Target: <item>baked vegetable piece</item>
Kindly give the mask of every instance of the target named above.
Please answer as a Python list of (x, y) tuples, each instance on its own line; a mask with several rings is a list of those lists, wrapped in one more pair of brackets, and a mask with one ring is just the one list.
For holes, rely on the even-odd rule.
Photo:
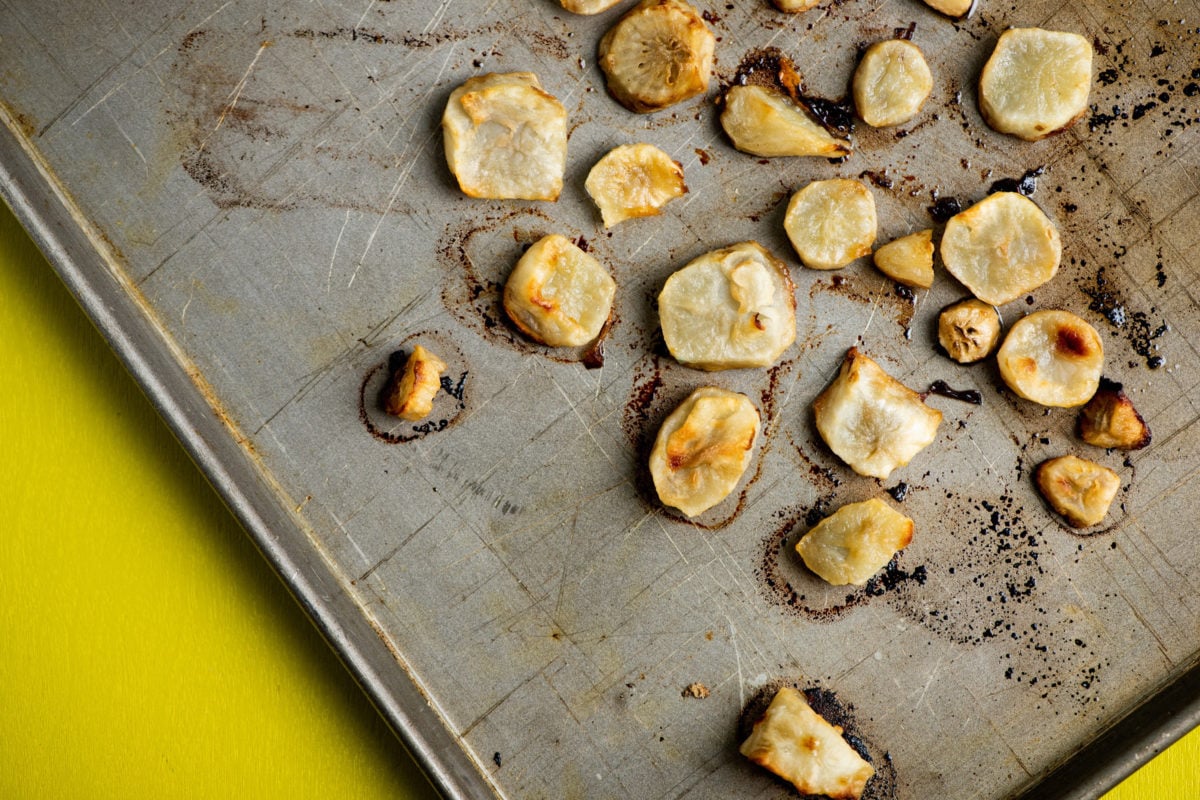
[(553, 347), (578, 346), (589, 343), (597, 337), (610, 315), (616, 288), (615, 281), (598, 261), (561, 234), (549, 234), (529, 248), (518, 262), (506, 283), (503, 298), (505, 311), (520, 330), (534, 340)]
[(813, 404), (818, 432), (833, 452), (859, 474), (885, 480), (895, 468), (904, 466), (935, 439), (942, 417), (941, 412), (926, 405), (918, 394), (891, 377), (874, 361), (854, 348), (850, 348), (836, 378), (816, 399)]
[(1082, 528), (1097, 524), (1104, 519), (1120, 487), (1120, 477), (1110, 469), (1094, 462), (1071, 455), (1046, 460), (1038, 466), (1035, 476), (1037, 487), (1049, 505), (1073, 527)]
[(740, 754), (789, 782), (801, 793), (807, 795), (821, 795), (838, 800), (858, 800), (875, 771), (842, 736), (843, 730), (827, 721), (811, 708), (801, 692), (785, 686), (778, 691), (761, 719), (756, 722), (750, 735), (740, 746)]
[(1099, 447), (1126, 450), (1140, 449), (1148, 445), (1152, 439), (1150, 429), (1128, 396), (1124, 393), (1122, 384), (1111, 381), (1102, 377), (1097, 391), (1082, 409), (1078, 422), (1078, 433), (1086, 443)]
[(1036, 28), (1013, 28), (1002, 33), (993, 52), (983, 69), (979, 83), (979, 108), (986, 122), (995, 130), (1031, 141), (1040, 139), (1069, 127), (1087, 111), (1091, 83), (1092, 47), (1087, 39), (1075, 33), (1052, 31)]
[(979, 299), (995, 306), (1001, 306), (1043, 285), (1056, 274), (1061, 260), (1061, 239), (1055, 226), (1033, 201), (1016, 192), (997, 192), (947, 220), (940, 246), (941, 257), (948, 271)]
[(780, 11), (787, 13), (797, 13), (808, 10), (816, 6), (820, 0), (772, 0), (773, 5)]
[(960, 19), (969, 15), (974, 7), (976, 0), (922, 0), (926, 5), (949, 17), (956, 19)]
[(697, 516), (725, 499), (737, 485), (749, 464), (760, 427), (760, 417), (757, 409), (745, 395), (712, 386), (695, 389), (663, 422), (650, 455), (649, 466), (657, 494), (663, 504), (678, 509), (690, 517)]
[(872, 498), (866, 501), (845, 505), (813, 527), (796, 545), (797, 551), (809, 569), (832, 585), (863, 584), (889, 563), (893, 556), (912, 541), (914, 521), (880, 500)]
[(772, 366), (796, 338), (794, 287), (785, 264), (756, 242), (743, 242), (699, 256), (668, 278), (658, 299), (658, 310), (665, 343), (671, 354), (682, 364), (706, 370)]
[(951, 359), (963, 364), (975, 363), (990, 355), (999, 341), (1001, 329), (1000, 316), (993, 306), (975, 298), (970, 298), (948, 306), (939, 314), (938, 329), (939, 344)]
[(814, 180), (795, 193), (789, 202), (784, 221), (785, 231), (805, 267), (825, 270), (843, 267), (858, 258), (869, 254), (876, 237), (877, 223), (874, 199), (869, 189), (860, 181), (849, 179)]
[(416, 345), (403, 366), (393, 377), (385, 401), (385, 409), (387, 413), (408, 421), (414, 421), (424, 418), (432, 411), (434, 398), (440, 387), (440, 375), (448, 368), (444, 362), (421, 345)]
[(1046, 406), (1071, 407), (1082, 405), (1092, 398), (1098, 388), (1104, 360), (1103, 342), (1094, 327), (1073, 313), (1061, 310), (1051, 309), (1032, 313), (1013, 324), (996, 356), (1001, 376), (1007, 385), (1020, 397)]
[(875, 251), (873, 258), (876, 267), (891, 279), (907, 286), (918, 288), (928, 288), (932, 285), (934, 277), (933, 264), (934, 247), (932, 241), (933, 231), (928, 229), (910, 234), (883, 245)]
[(606, 76), (608, 90), (616, 100), (631, 111), (646, 113), (662, 109), (707, 91), (714, 58), (715, 38), (696, 9), (681, 0), (643, 0), (619, 20), (602, 38), (599, 45), (599, 65)]
[(560, 4), (564, 9), (573, 13), (584, 15), (592, 15), (600, 13), (618, 4), (622, 0), (559, 0)]
[(497, 199), (557, 200), (562, 187), (567, 145), (566, 111), (559, 101), (542, 89), (535, 74), (527, 72), (489, 74), (471, 78), (451, 93), (442, 120), (445, 155), (462, 191), (471, 197)]
[(681, 165), (660, 149), (650, 144), (641, 143), (619, 146), (610, 151), (593, 166), (586, 179), (585, 189), (601, 211), (604, 227), (609, 228), (627, 219), (657, 215), (670, 200), (680, 197), (687, 192)]
[(734, 85), (726, 92), (720, 123), (737, 150), (762, 157), (791, 156), (814, 156), (837, 158), (851, 153), (849, 141), (834, 135), (782, 91), (758, 85)]
[(920, 49), (909, 41), (896, 39), (876, 43), (867, 48), (853, 76), (852, 91), (857, 111), (864, 122), (874, 127), (885, 127), (903, 124), (914, 118), (933, 89), (932, 75)]

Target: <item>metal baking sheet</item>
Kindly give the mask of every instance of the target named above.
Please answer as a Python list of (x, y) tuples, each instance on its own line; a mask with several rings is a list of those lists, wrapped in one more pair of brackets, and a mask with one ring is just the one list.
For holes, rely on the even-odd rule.
[[(741, 717), (771, 685), (798, 684), (849, 730), (878, 767), (869, 797), (1094, 796), (1197, 721), (1200, 561), (1189, 511), (1200, 503), (1200, 340), (1195, 253), (1200, 245), (1200, 6), (1196, 2), (983, 4), (969, 21), (952, 23), (915, 2), (832, 3), (791, 18), (765, 4), (700, 3), (719, 41), (710, 95), (649, 116), (629, 114), (605, 94), (595, 43), (621, 11), (576, 18), (549, 1), (99, 2), (80, 6), (8, 0), (0, 4), (4, 195), (444, 793), (457, 797), (787, 797), (790, 790), (736, 754)], [(1008, 322), (1032, 308), (1071, 308), (1102, 332), (1108, 377), (1121, 381), (1154, 432), (1152, 446), (1129, 455), (1088, 449), (1073, 436), (1075, 414), (1016, 401), (991, 366), (957, 367), (934, 349), (935, 311), (964, 293), (946, 273), (910, 299), (863, 260), (833, 275), (802, 269), (781, 230), (790, 191), (817, 177), (861, 177), (873, 185), (882, 241), (934, 224), (928, 208), (939, 198), (979, 200), (994, 182), (1042, 168), (1033, 197), (1061, 229), (1065, 263), (1054, 281), (1003, 309)], [(844, 161), (754, 158), (735, 152), (720, 132), (712, 99), (745, 60), (772, 46), (793, 58), (813, 94), (842, 97), (862, 44), (907, 34), (929, 57), (936, 85), (920, 117), (899, 129), (855, 131), (856, 152)], [(797, 287), (799, 339), (774, 369), (702, 374), (674, 364), (660, 343), (653, 300), (668, 274), (703, 251), (754, 238), (789, 262)], [(566, 187), (557, 204), (470, 200), (459, 193), (442, 157), (439, 117), (449, 92), (471, 74), (533, 70), (571, 115)], [(930, 396), (946, 418), (935, 443), (885, 483), (854, 476), (815, 438), (809, 405), (854, 344), (914, 389), (938, 379), (983, 392), (980, 407)], [(668, 410), (692, 388), (708, 382), (746, 392), (762, 410), (765, 431), (746, 481), (729, 501), (691, 522), (661, 508), (645, 478), (647, 443)], [(1030, 25), (1081, 32), (1095, 45), (1091, 109), (1066, 133), (1032, 144), (994, 134), (977, 114), (974, 80), (1002, 29)], [(525, 245), (549, 231), (577, 238), (613, 272), (620, 288), (602, 369), (528, 343), (503, 320), (498, 289)], [(913, 544), (867, 590), (829, 590), (797, 566), (789, 547), (822, 511), (889, 491), (918, 527)], [(582, 186), (588, 167), (609, 147), (648, 140), (682, 162), (690, 192), (661, 216), (604, 230)], [(1081, 533), (1065, 528), (1035, 495), (1029, 472), (1042, 459), (1074, 451), (1116, 469), (1123, 489), (1105, 524)], [(451, 365), (429, 424), (399, 424), (380, 413), (379, 393), (392, 355), (420, 341)]]

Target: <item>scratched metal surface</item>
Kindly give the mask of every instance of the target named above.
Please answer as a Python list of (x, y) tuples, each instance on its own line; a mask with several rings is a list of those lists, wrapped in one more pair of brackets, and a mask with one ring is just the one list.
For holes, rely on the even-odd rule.
[[(307, 537), (308, 569), (328, 571), (351, 596), (478, 767), (481, 782), (503, 797), (777, 797), (789, 792), (736, 755), (739, 715), (763, 687), (780, 681), (818, 688), (877, 763), (873, 797), (1005, 797), (1028, 785), (1196, 662), (1200, 638), (1200, 558), (1189, 513), (1200, 501), (1200, 371), (1195, 252), (1200, 245), (1200, 4), (1187, 2), (989, 4), (957, 26), (913, 2), (843, 3), (788, 19), (764, 4), (702, 4), (718, 37), (718, 78), (728, 80), (744, 57), (770, 44), (792, 56), (815, 94), (842, 96), (860, 45), (908, 28), (930, 58), (936, 89), (907, 135), (858, 129), (856, 153), (842, 164), (797, 158), (763, 162), (734, 152), (719, 132), (710, 96), (649, 117), (627, 113), (606, 96), (594, 59), (597, 39), (618, 13), (574, 18), (547, 1), (96, 2), (79, 6), (0, 0), (0, 93), (9, 123), (98, 232), (104, 256), (229, 423), (229, 443), (251, 454)], [(802, 270), (781, 232), (785, 196), (809, 179), (874, 172), (882, 241), (930, 224), (932, 193), (975, 201), (993, 181), (1047, 164), (1034, 196), (1063, 232), (1065, 265), (1053, 282), (1004, 310), (1009, 321), (1030, 308), (1069, 307), (1094, 323), (1106, 340), (1106, 375), (1123, 382), (1155, 433), (1152, 446), (1129, 457), (1089, 449), (1073, 437), (1074, 413), (1036, 409), (1001, 390), (994, 367), (959, 368), (934, 351), (934, 312), (964, 292), (945, 274), (909, 303), (863, 261), (834, 276)], [(669, 272), (705, 250), (754, 237), (790, 262), (797, 285), (799, 340), (777, 368), (707, 375), (676, 366), (662, 351), (651, 301)], [(438, 122), (447, 94), (471, 74), (532, 69), (569, 110), (571, 137), (565, 190), (558, 204), (474, 201), (459, 194), (444, 164)], [(854, 476), (815, 440), (808, 406), (855, 343), (916, 389), (939, 378), (984, 392), (981, 407), (930, 397), (947, 416), (936, 443), (884, 484)], [(764, 435), (744, 487), (693, 525), (656, 505), (641, 466), (657, 423), (690, 388), (709, 382), (748, 392), (764, 414)], [(498, 288), (524, 244), (550, 230), (585, 239), (618, 280), (617, 316), (601, 370), (530, 345), (503, 322)], [(1067, 133), (1033, 145), (992, 133), (976, 113), (973, 81), (1000, 29), (1035, 24), (1085, 33), (1097, 47), (1091, 112)], [(903, 484), (917, 535), (885, 582), (851, 593), (822, 589), (788, 554), (814, 513)], [(581, 186), (588, 167), (610, 146), (635, 140), (655, 142), (683, 164), (690, 193), (656, 219), (631, 221), (605, 234)], [(1117, 469), (1124, 488), (1107, 523), (1081, 537), (1061, 526), (1036, 497), (1028, 475), (1041, 458), (1075, 451)], [(426, 431), (385, 420), (377, 399), (390, 354), (420, 341), (447, 359), (456, 395), (443, 392)], [(696, 681), (711, 691), (704, 699), (683, 694)]]

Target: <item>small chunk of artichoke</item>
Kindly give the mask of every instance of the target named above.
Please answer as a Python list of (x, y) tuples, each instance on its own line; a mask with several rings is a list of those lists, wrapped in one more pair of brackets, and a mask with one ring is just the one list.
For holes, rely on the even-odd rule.
[(761, 719), (756, 722), (749, 737), (740, 746), (741, 754), (790, 783), (801, 793), (807, 795), (821, 795), (838, 800), (859, 800), (875, 770), (842, 736), (842, 728), (831, 724), (813, 710), (801, 692), (791, 687), (783, 687), (778, 691)]
[(1098, 387), (1104, 361), (1103, 343), (1096, 329), (1077, 315), (1063, 310), (1049, 309), (1032, 313), (1013, 324), (996, 356), (1002, 379), (1018, 396), (1045, 406), (1070, 407), (1082, 405), (1092, 398)]
[(615, 281), (598, 261), (561, 234), (550, 234), (537, 241), (521, 257), (506, 283), (503, 296), (504, 309), (520, 330), (536, 341), (554, 347), (578, 346), (587, 344), (598, 336), (610, 315), (616, 288)]
[(914, 521), (879, 499), (873, 498), (862, 502), (847, 504), (819, 522), (797, 543), (796, 548), (807, 567), (832, 585), (864, 584), (890, 561), (894, 555), (912, 541)]
[(676, 508), (689, 517), (697, 516), (725, 499), (737, 485), (749, 464), (760, 427), (759, 411), (745, 395), (716, 387), (697, 388), (663, 422), (650, 455), (649, 468), (658, 496), (664, 505)]
[(938, 329), (939, 344), (950, 358), (961, 364), (975, 363), (990, 355), (1000, 338), (1001, 324), (999, 314), (993, 306), (975, 298), (969, 298), (947, 307), (939, 314)]
[(1120, 487), (1120, 478), (1114, 471), (1094, 462), (1071, 455), (1051, 459), (1039, 465), (1035, 474), (1036, 485), (1048, 504), (1074, 528), (1083, 528), (1097, 524), (1104, 519)]
[(933, 264), (934, 247), (932, 241), (933, 230), (927, 229), (910, 234), (883, 245), (875, 251), (873, 258), (876, 267), (891, 279), (907, 286), (918, 288), (928, 288), (932, 285), (934, 277)]
[(440, 387), (440, 376), (448, 366), (439, 358), (421, 345), (416, 345), (403, 366), (392, 378), (385, 400), (385, 409), (387, 413), (408, 421), (420, 420), (432, 413), (433, 399)]
[(833, 452), (859, 474), (886, 480), (894, 469), (904, 466), (935, 439), (942, 417), (941, 412), (926, 405), (918, 394), (891, 377), (874, 361), (854, 348), (850, 348), (836, 378), (817, 398), (813, 404), (818, 432)]
[(442, 124), (446, 159), (463, 192), (471, 197), (497, 199), (556, 200), (561, 192), (567, 147), (566, 111), (559, 101), (544, 91), (533, 72), (493, 73), (471, 78), (451, 93), (443, 115)]
[(850, 141), (835, 136), (780, 90), (759, 85), (734, 85), (726, 92), (720, 120), (722, 126), (738, 151), (764, 157), (789, 156), (817, 156), (829, 158), (838, 158), (850, 154)]
[(1151, 440), (1151, 432), (1148, 426), (1129, 398), (1124, 392), (1121, 384), (1101, 378), (1098, 390), (1082, 409), (1078, 422), (1078, 432), (1083, 441), (1094, 446), (1110, 449), (1133, 450), (1147, 446)]

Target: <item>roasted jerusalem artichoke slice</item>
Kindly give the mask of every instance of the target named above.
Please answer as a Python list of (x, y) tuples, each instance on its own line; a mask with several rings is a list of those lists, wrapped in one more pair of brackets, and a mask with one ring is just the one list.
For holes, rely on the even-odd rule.
[(573, 13), (584, 15), (591, 15), (598, 14), (618, 4), (622, 0), (559, 0), (560, 4), (564, 9)]
[(537, 241), (521, 257), (506, 283), (503, 296), (504, 309), (520, 330), (538, 342), (554, 347), (581, 346), (595, 340), (610, 315), (616, 284), (600, 262), (560, 234), (550, 234)]
[(909, 41), (896, 39), (874, 43), (865, 52), (854, 74), (852, 88), (856, 109), (862, 120), (873, 127), (885, 127), (903, 124), (915, 117), (933, 88), (932, 75), (920, 49)]
[(681, 165), (660, 149), (650, 144), (640, 143), (619, 146), (610, 151), (593, 166), (585, 182), (586, 191), (600, 209), (604, 226), (609, 228), (626, 219), (657, 215), (665, 204), (687, 192)]
[(803, 795), (821, 795), (838, 800), (859, 800), (875, 770), (843, 737), (841, 728), (831, 724), (813, 710), (802, 693), (790, 686), (779, 689), (763, 716), (754, 725), (751, 733), (740, 747), (741, 754), (792, 784)]
[(1049, 505), (1073, 527), (1082, 528), (1097, 524), (1105, 518), (1120, 486), (1120, 478), (1115, 472), (1097, 463), (1071, 455), (1046, 460), (1038, 466), (1035, 476), (1037, 487)]
[(997, 192), (947, 220), (940, 246), (942, 260), (948, 271), (979, 299), (995, 306), (1001, 306), (1043, 285), (1056, 274), (1061, 260), (1061, 239), (1055, 226), (1033, 201), (1016, 192)]
[(440, 376), (448, 367), (442, 360), (420, 345), (416, 345), (403, 366), (391, 379), (385, 399), (385, 409), (387, 413), (408, 421), (414, 421), (424, 418), (432, 411), (434, 398), (440, 386)]
[(599, 65), (605, 74), (610, 95), (629, 110), (641, 113), (657, 111), (707, 91), (715, 50), (715, 38), (696, 9), (681, 0), (643, 0), (619, 20), (602, 38), (599, 44)]
[(784, 225), (786, 233), (805, 267), (825, 270), (841, 268), (858, 258), (870, 254), (877, 232), (877, 219), (874, 199), (869, 189), (861, 182), (850, 178), (812, 181), (793, 195), (786, 210)]
[(680, 363), (705, 370), (771, 366), (794, 341), (796, 335), (794, 287), (785, 264), (756, 242), (743, 242), (699, 256), (668, 278), (658, 299), (658, 310), (665, 343), (669, 351)]
[(922, 0), (926, 5), (949, 17), (956, 19), (964, 18), (970, 14), (975, 4), (976, 0)]
[(773, 5), (780, 11), (787, 13), (797, 13), (808, 10), (816, 6), (820, 0), (772, 0)]
[(951, 359), (962, 364), (976, 363), (989, 355), (999, 341), (1001, 326), (999, 314), (993, 306), (975, 298), (969, 298), (947, 307), (940, 313), (938, 323), (938, 342)]
[(1097, 447), (1126, 450), (1142, 449), (1152, 441), (1150, 429), (1128, 396), (1124, 393), (1122, 385), (1102, 377), (1097, 391), (1082, 409), (1078, 422), (1078, 435), (1087, 443)]
[(913, 233), (892, 241), (878, 248), (873, 255), (874, 263), (878, 269), (893, 280), (910, 287), (919, 288), (928, 288), (932, 285), (934, 277), (933, 264), (934, 247), (932, 241), (933, 231), (928, 229)]
[(889, 563), (893, 556), (912, 541), (914, 522), (881, 500), (873, 498), (867, 501), (845, 505), (813, 527), (796, 545), (797, 551), (809, 569), (833, 585), (862, 585)]
[(659, 498), (664, 505), (676, 508), (693, 518), (718, 504), (733, 491), (751, 461), (753, 448), (760, 428), (760, 413), (745, 395), (716, 387), (707, 386), (696, 389), (663, 422), (650, 455), (649, 468)]
[(1045, 406), (1068, 407), (1083, 405), (1096, 393), (1104, 363), (1103, 343), (1096, 329), (1077, 315), (1063, 310), (1050, 309), (1032, 313), (1013, 324), (996, 356), (1002, 379), (1018, 396)]
[(567, 145), (566, 111), (559, 101), (542, 89), (535, 74), (527, 72), (493, 73), (471, 78), (451, 93), (443, 115), (442, 126), (446, 159), (463, 192), (472, 197), (496, 199), (557, 200), (562, 187)]
[(859, 474), (886, 480), (894, 469), (903, 466), (935, 439), (942, 417), (941, 412), (926, 405), (918, 394), (891, 377), (874, 361), (854, 348), (850, 348), (835, 380), (818, 396), (813, 405), (818, 432), (833, 452)]
[(849, 141), (835, 136), (784, 93), (777, 89), (754, 84), (733, 86), (725, 93), (723, 110), (720, 117), (721, 125), (737, 150), (762, 157), (790, 156), (817, 156), (835, 159), (851, 153)]
[(995, 130), (1031, 141), (1040, 139), (1067, 128), (1087, 111), (1091, 80), (1092, 47), (1086, 38), (1075, 33), (1052, 31), (1036, 28), (1013, 28), (1002, 33), (993, 52), (983, 69), (979, 83), (979, 108), (986, 122)]

